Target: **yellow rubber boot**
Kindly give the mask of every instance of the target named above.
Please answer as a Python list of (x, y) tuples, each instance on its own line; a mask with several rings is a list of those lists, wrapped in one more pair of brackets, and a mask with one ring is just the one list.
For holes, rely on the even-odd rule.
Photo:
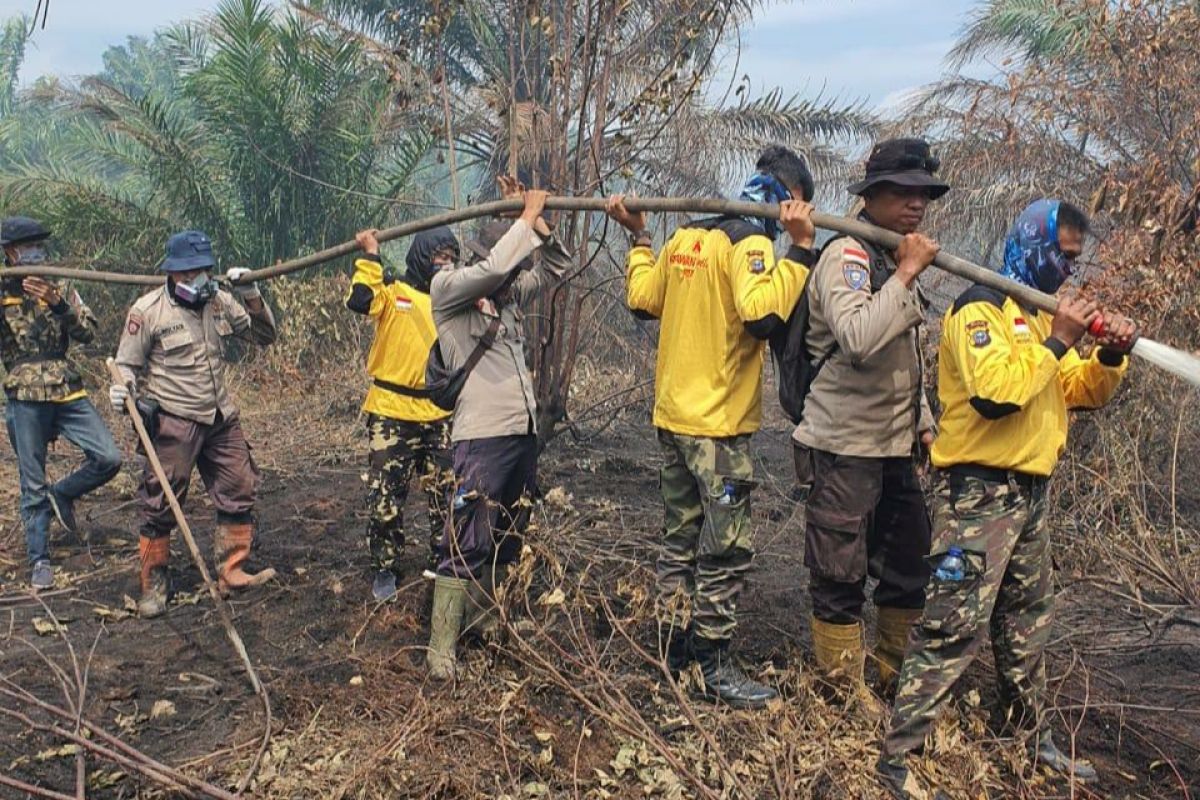
[(898, 679), (907, 647), (910, 632), (912, 628), (921, 618), (922, 610), (890, 607), (879, 607), (878, 611), (877, 624), (877, 643), (873, 654), (877, 662), (881, 689), (890, 690)]
[(866, 685), (864, 676), (865, 654), (862, 623), (836, 624), (823, 621), (812, 617), (812, 633), (817, 667), (827, 677), (848, 686), (848, 702), (866, 709), (867, 715), (872, 718), (880, 718), (885, 712), (884, 706)]
[(811, 621), (813, 642), (817, 666), (827, 676), (842, 676), (859, 683), (864, 681), (865, 651), (863, 641), (863, 627), (861, 621), (850, 624), (836, 624), (823, 621), (813, 617)]

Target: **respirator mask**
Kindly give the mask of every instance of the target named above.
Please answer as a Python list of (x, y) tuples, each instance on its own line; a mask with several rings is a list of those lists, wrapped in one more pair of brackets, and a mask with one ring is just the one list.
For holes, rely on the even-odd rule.
[[(16, 246), (16, 261), (8, 264), (10, 266), (36, 266), (44, 264), (48, 261), (48, 252), (45, 246), (40, 243), (29, 244)], [(3, 292), (8, 295), (17, 296), (23, 294), (22, 277), (4, 277), (2, 284)], [(4, 262), (9, 263), (7, 255)]]
[(45, 264), (48, 260), (48, 252), (45, 246), (41, 244), (31, 244), (16, 247), (18, 253), (16, 265), (25, 266), (35, 266)]
[(217, 295), (218, 285), (208, 272), (204, 272), (189, 282), (176, 281), (173, 277), (169, 278), (171, 294), (181, 305), (193, 309), (200, 309)]

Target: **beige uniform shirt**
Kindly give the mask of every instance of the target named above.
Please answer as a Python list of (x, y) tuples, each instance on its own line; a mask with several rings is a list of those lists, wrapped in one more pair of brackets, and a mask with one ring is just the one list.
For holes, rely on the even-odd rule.
[[(829, 244), (811, 273), (808, 297), (810, 305), (809, 353), (817, 363), (837, 345), (837, 349), (822, 367), (805, 402), (803, 417), (792, 438), (801, 444), (835, 454), (865, 457), (901, 457), (911, 455), (918, 430), (932, 429), (933, 422), (923, 390), (918, 327), (924, 319), (918, 293), (891, 275), (877, 292), (871, 293), (869, 251), (853, 238), (844, 237)], [(889, 273), (897, 267), (890, 254), (885, 254)]]
[(276, 339), (275, 321), (269, 307), (263, 302), (260, 312), (252, 314), (227, 291), (221, 289), (215, 298), (196, 311), (179, 305), (163, 286), (139, 298), (129, 311), (117, 351), (116, 363), (127, 380), (136, 380), (139, 393), (159, 401), (162, 411), (203, 424), (212, 424), (218, 411), (227, 419), (236, 418), (238, 411), (225, 385), (222, 337), (238, 336), (266, 346)]
[[(434, 320), (446, 365), (452, 369), (461, 366), (498, 315), (501, 323), (494, 343), (483, 355), (468, 378), (455, 407), (451, 437), (452, 441), (536, 433), (537, 406), (534, 385), (526, 364), (521, 306), (559, 279), (571, 264), (571, 258), (553, 238), (543, 242), (529, 225), (518, 219), (497, 243), (488, 258), (472, 265), (443, 269), (433, 277), (430, 294)], [(522, 273), (512, 282), (510, 300), (499, 309), (490, 296), (500, 288), (514, 267), (540, 246), (542, 255), (534, 269)]]

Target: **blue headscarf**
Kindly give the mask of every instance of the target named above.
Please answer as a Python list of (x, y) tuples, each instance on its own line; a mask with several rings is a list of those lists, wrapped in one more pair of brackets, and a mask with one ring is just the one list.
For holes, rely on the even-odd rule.
[(1073, 272), (1072, 262), (1062, 253), (1058, 239), (1058, 212), (1061, 201), (1042, 199), (1029, 205), (1018, 218), (1011, 229), (1006, 240), (1004, 254), (1004, 265), (999, 274), (1051, 294), (1055, 293)]
[[(772, 175), (759, 172), (749, 179), (742, 190), (739, 199), (745, 201), (768, 204), (778, 203), (792, 199), (792, 195), (785, 186)], [(778, 236), (778, 223), (775, 219), (755, 217), (743, 217), (746, 221), (762, 230), (767, 237), (773, 241)]]

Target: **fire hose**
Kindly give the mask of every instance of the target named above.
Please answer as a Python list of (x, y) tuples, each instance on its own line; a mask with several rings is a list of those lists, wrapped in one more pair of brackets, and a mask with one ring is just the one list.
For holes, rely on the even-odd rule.
[[(1053, 296), (1006, 278), (994, 271), (943, 251), (936, 256), (933, 266), (969, 281), (996, 289), (1027, 307), (1054, 314), (1059, 301)], [(624, 203), (629, 210), (656, 213), (690, 213), (779, 218), (779, 205), (705, 198), (646, 198), (628, 197)], [(478, 218), (520, 211), (523, 206), (522, 200), (501, 200), (466, 207), (404, 223), (378, 231), (377, 238), (382, 243), (436, 227)], [(1140, 336), (1133, 344), (1131, 353), (1200, 387), (1200, 358)], [(15, 277), (28, 275), (146, 286), (162, 285), (164, 279), (161, 275), (117, 273), (49, 266), (5, 268), (4, 275)], [(348, 241), (314, 253), (246, 273), (236, 282), (241, 284), (274, 278), (317, 266), (359, 251), (357, 242)], [(860, 238), (893, 250), (902, 239), (901, 235), (857, 219), (816, 212), (811, 217), (817, 227)], [(554, 197), (547, 198), (546, 209), (556, 211), (604, 212), (606, 201), (603, 197)], [(1095, 334), (1102, 333), (1102, 323), (1091, 330)]]

